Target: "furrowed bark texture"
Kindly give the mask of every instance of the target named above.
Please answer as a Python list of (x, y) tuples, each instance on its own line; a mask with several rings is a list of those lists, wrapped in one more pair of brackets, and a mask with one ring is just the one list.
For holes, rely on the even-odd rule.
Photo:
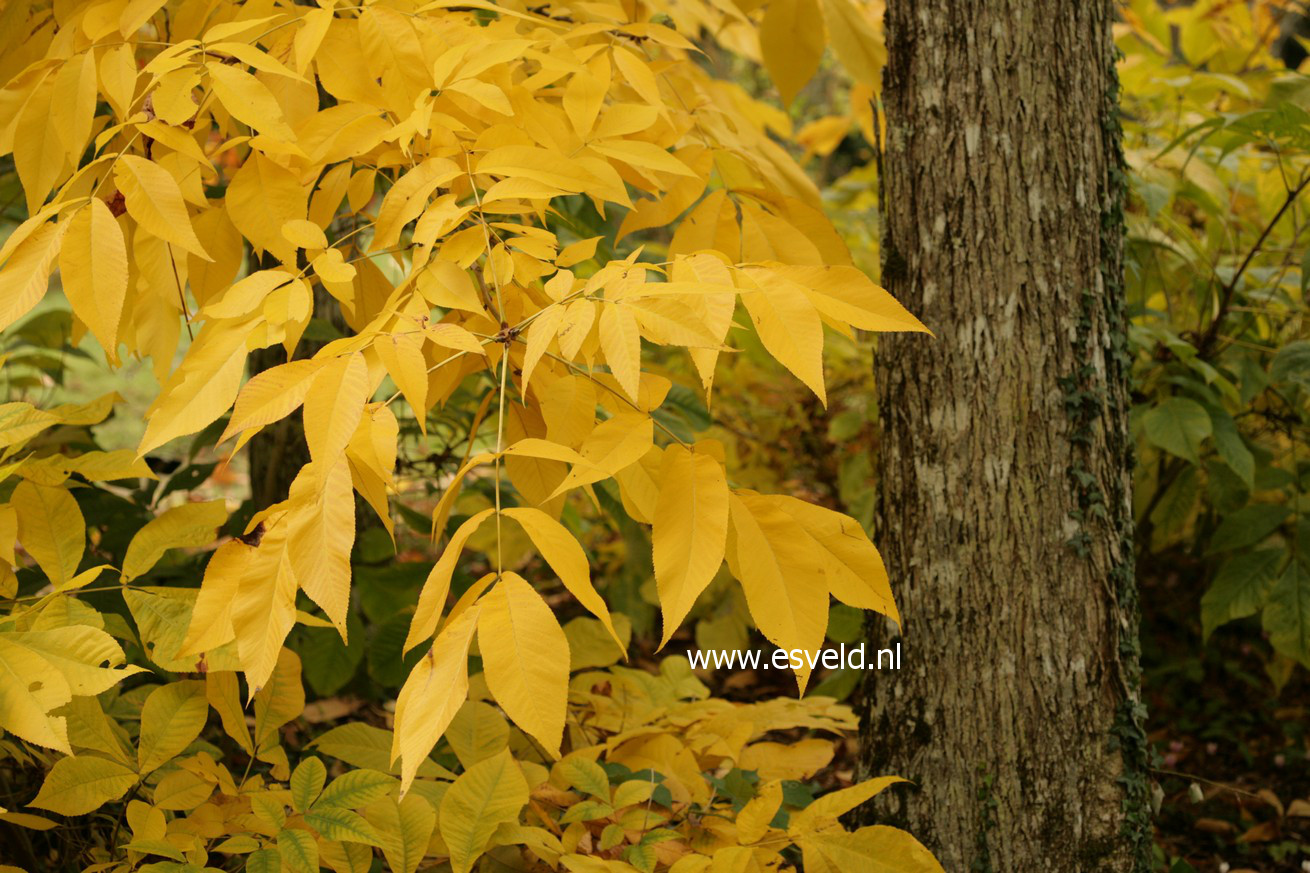
[[(1141, 711), (1137, 701), (1137, 611), (1131, 564), (1130, 473), (1122, 289), (1122, 173), (1110, 0), (888, 0), (883, 278), (889, 290), (936, 332), (935, 340), (912, 334), (880, 340), (876, 368), (881, 426), (878, 537), (907, 626), (902, 671), (868, 675), (863, 762), (870, 773), (903, 775), (919, 785), (874, 802), (869, 820), (904, 824), (936, 851), (947, 871), (1143, 871), (1149, 836)], [(891, 631), (873, 626), (870, 638), (885, 646)]]

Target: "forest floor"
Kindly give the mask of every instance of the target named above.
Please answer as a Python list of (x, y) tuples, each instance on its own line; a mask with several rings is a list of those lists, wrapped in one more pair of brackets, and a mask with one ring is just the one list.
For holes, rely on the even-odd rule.
[(1142, 573), (1144, 687), (1148, 708), (1148, 735), (1157, 754), (1155, 777), (1164, 793), (1156, 819), (1157, 844), (1169, 873), (1240, 873), (1244, 871), (1310, 871), (1310, 768), (1307, 761), (1307, 717), (1310, 713), (1310, 686), (1304, 670), (1296, 669), (1279, 691), (1266, 668), (1267, 646), (1261, 644), (1258, 617), (1221, 628), (1203, 646), (1199, 617), (1200, 586), (1183, 571)]

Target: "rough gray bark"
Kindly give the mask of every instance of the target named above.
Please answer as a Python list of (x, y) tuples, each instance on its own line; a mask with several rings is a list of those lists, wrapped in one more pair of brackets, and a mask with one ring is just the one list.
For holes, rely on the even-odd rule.
[[(875, 803), (873, 819), (906, 825), (936, 852), (947, 871), (1144, 871), (1149, 837), (1141, 711), (1137, 702), (1137, 612), (1131, 560), (1130, 471), (1121, 279), (1122, 183), (1111, 0), (888, 0), (883, 280), (938, 336), (880, 339), (876, 377), (881, 420), (878, 537), (907, 626), (901, 672), (869, 675), (863, 761), (869, 772), (904, 775), (920, 786)], [(889, 631), (874, 626), (872, 640), (885, 646)]]

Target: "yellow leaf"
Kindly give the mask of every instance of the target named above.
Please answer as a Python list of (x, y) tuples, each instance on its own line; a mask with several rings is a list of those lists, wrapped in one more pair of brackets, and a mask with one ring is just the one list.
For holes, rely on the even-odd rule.
[(943, 869), (930, 852), (909, 833), (889, 826), (874, 825), (851, 832), (836, 831), (808, 836), (797, 844), (802, 848), (804, 868), (808, 873), (844, 873), (851, 870), (867, 871), (867, 873), (943, 873)]
[(334, 460), (314, 461), (302, 468), (290, 488), (289, 507), (288, 557), (297, 583), (324, 612), (337, 628), (344, 642), (347, 637), (346, 620), (350, 599), (351, 573), (350, 554), (355, 538), (355, 506), (349, 464), (343, 453)]
[(481, 609), (480, 605), (474, 605), (445, 627), (429, 651), (415, 666), (406, 680), (397, 699), (395, 714), (395, 729), (391, 752), (391, 763), (399, 759), (401, 764), (402, 793), (407, 792), (420, 767), (464, 701), (468, 691), (468, 652)]
[(521, 382), (523, 393), (527, 392), (530, 379), (538, 364), (548, 349), (551, 342), (555, 339), (564, 315), (564, 309), (558, 306), (552, 306), (541, 313), (527, 329), (527, 342), (522, 367), (522, 378)]
[(89, 756), (61, 758), (48, 773), (37, 796), (29, 805), (64, 815), (75, 816), (90, 813), (106, 803), (119, 798), (137, 782), (137, 773), (122, 764), (107, 759)]
[(203, 681), (185, 680), (156, 687), (146, 698), (141, 712), (141, 729), (138, 745), (138, 771), (144, 775), (150, 773), (180, 754), (198, 737), (206, 722), (208, 714), (208, 704)]
[(282, 236), (300, 248), (309, 250), (316, 249), (328, 249), (328, 242), (323, 230), (314, 221), (297, 219), (288, 222), (282, 226)]
[(417, 335), (412, 333), (398, 333), (378, 337), (373, 346), (392, 379), (411, 407), (422, 432), (426, 433), (428, 378), (426, 361)]
[(205, 502), (184, 504), (168, 510), (148, 522), (133, 537), (129, 544), (124, 558), (122, 572), (125, 583), (146, 573), (167, 550), (175, 548), (198, 547), (210, 544), (227, 518), (226, 506), (222, 499)]
[(897, 776), (884, 776), (868, 780), (824, 795), (802, 810), (793, 813), (789, 820), (788, 829), (794, 835), (821, 829), (836, 822), (839, 817), (854, 809), (892, 785), (907, 781)]
[(240, 232), (258, 249), (267, 250), (284, 263), (294, 265), (296, 247), (283, 236), (281, 230), (289, 221), (307, 219), (308, 193), (295, 173), (258, 152), (253, 152), (236, 173), (229, 184), (224, 199), (229, 217)]
[[(429, 304), (448, 309), (457, 309), (476, 313), (483, 311), (483, 305), (469, 275), (459, 264), (446, 260), (437, 260), (429, 263), (418, 275), (416, 282), (418, 289)], [(480, 252), (483, 244), (478, 242)], [(470, 228), (466, 230), (480, 230), (477, 228)]]
[[(819, 548), (812, 538), (798, 530), (794, 519), (758, 495), (735, 495), (730, 496), (730, 515), (735, 541), (735, 552), (729, 565), (742, 584), (751, 614), (761, 632), (781, 649), (813, 652), (821, 648), (827, 630), (829, 594)], [(803, 668), (796, 673), (802, 692), (807, 683), (809, 670)]]
[(233, 624), (233, 606), (243, 578), (256, 574), (263, 555), (257, 548), (239, 540), (231, 540), (220, 546), (211, 556), (206, 566), (198, 596), (194, 605), (187, 634), (178, 652), (182, 656), (199, 654), (219, 647), (235, 639), (236, 633)]
[(926, 327), (887, 292), (875, 284), (859, 269), (851, 266), (806, 266), (772, 265), (766, 268), (745, 268), (749, 275), (757, 276), (762, 272), (769, 272), (799, 286), (821, 314), (852, 327), (873, 331), (906, 331), (929, 332)]
[(145, 231), (158, 238), (181, 248), (206, 261), (211, 259), (196, 236), (178, 183), (168, 171), (158, 164), (139, 156), (125, 154), (120, 156), (116, 165), (116, 182), (125, 199), (127, 211)]
[(858, 0), (822, 0), (823, 14), (832, 46), (838, 58), (852, 78), (861, 84), (869, 86), (876, 92), (880, 90), (881, 71), (886, 61), (887, 53), (880, 34), (876, 32), (870, 14), (863, 3)]
[(589, 148), (601, 154), (624, 162), (635, 168), (686, 177), (695, 177), (696, 173), (674, 155), (654, 144), (640, 140), (627, 140), (616, 139), (591, 143)]
[(817, 0), (769, 0), (759, 31), (760, 50), (764, 65), (778, 88), (784, 104), (790, 104), (796, 95), (817, 71), (825, 48), (823, 21)]
[(357, 275), (358, 271), (354, 266), (344, 261), (344, 257), (339, 249), (331, 248), (316, 256), (313, 261), (313, 269), (320, 278), (329, 283), (342, 283), (351, 282)]
[(84, 519), (76, 500), (63, 488), (38, 485), (28, 481), (18, 483), (10, 499), (10, 504), (17, 513), (19, 540), (49, 579), (57, 586), (72, 581), (84, 553), (86, 536)]
[(295, 360), (258, 373), (242, 387), (236, 400), (228, 426), (216, 442), (221, 443), (242, 431), (271, 424), (291, 414), (302, 404), (312, 382), (312, 378), (323, 365), (319, 360)]
[(561, 249), (555, 260), (556, 266), (562, 269), (571, 267), (581, 262), (589, 260), (595, 256), (596, 249), (601, 237), (597, 236), (584, 239), (568, 245)]
[(453, 572), (466, 542), (474, 534), (484, 521), (495, 512), (489, 508), (476, 513), (459, 526), (429, 574), (420, 593), (408, 634), (402, 652), (407, 652), (422, 641), (431, 638), (436, 629), (449, 592)]
[(289, 141), (295, 138), (283, 115), (282, 110), (272, 92), (259, 79), (239, 67), (211, 61), (205, 65), (215, 95), (233, 117), (261, 133), (270, 135), (281, 140)]
[(193, 343), (182, 363), (167, 379), (155, 401), (147, 411), (148, 424), (137, 454), (142, 456), (174, 438), (201, 430), (216, 420), (231, 407), (239, 389), (247, 354), (243, 332), (229, 327), (215, 329), (214, 325), (206, 325)]
[(275, 665), (266, 685), (254, 693), (254, 733), (256, 748), (261, 753), (275, 745), (279, 739), (279, 728), (301, 715), (305, 706), (304, 690), (300, 660), (297, 654), (289, 649), (283, 648), (277, 653)]
[(315, 376), (305, 397), (303, 416), (305, 435), (312, 459), (330, 464), (343, 453), (355, 430), (372, 390), (371, 381), (362, 354), (356, 353), (330, 360)]
[(663, 616), (662, 646), (667, 643), (723, 562), (726, 546), (729, 511), (729, 492), (723, 469), (715, 459), (703, 453), (693, 453), (678, 445), (670, 445), (664, 452), (658, 479), (660, 487), (652, 533), (654, 570)]
[(387, 867), (393, 873), (415, 873), (427, 850), (436, 826), (437, 815), (427, 800), (415, 793), (401, 797), (387, 796), (378, 799), (369, 804), (363, 812), (367, 820), (377, 832)]
[(442, 837), (450, 853), (451, 865), (455, 873), (468, 873), (486, 849), (492, 836), (501, 824), (518, 821), (519, 812), (528, 801), (528, 784), (518, 764), (507, 749), (496, 756), (477, 763), (457, 778), (442, 799), (439, 818)]
[(26, 200), (28, 213), (35, 214), (44, 202), (54, 185), (68, 172), (69, 160), (55, 125), (51, 123), (54, 94), (54, 78), (47, 78), (30, 96), (19, 114), (12, 141), (13, 159)]
[(274, 291), (294, 281), (295, 277), (284, 270), (272, 269), (254, 272), (229, 286), (216, 298), (207, 303), (201, 311), (201, 315), (207, 319), (236, 318), (259, 310)]
[(805, 530), (819, 546), (830, 590), (837, 599), (851, 606), (878, 611), (900, 624), (901, 619), (894, 601), (885, 566), (877, 549), (857, 521), (840, 513), (787, 496), (772, 496), (761, 499), (773, 502)]
[(395, 537), (388, 498), (388, 489), (396, 487), (393, 479), (400, 425), (389, 407), (379, 404), (370, 404), (365, 410), (346, 450), (353, 486), (375, 511), (389, 533)]
[(481, 355), (485, 355), (485, 351), (481, 342), (468, 330), (458, 325), (447, 323), (432, 323), (425, 329), (425, 336), (436, 345)]
[(524, 731), (538, 740), (549, 754), (558, 754), (561, 745), (567, 699), (569, 654), (567, 640), (552, 611), (537, 592), (517, 574), (505, 572), (495, 587), (482, 600), (478, 628), (479, 644), (488, 688), (507, 715)]
[(635, 316), (629, 307), (619, 303), (608, 303), (602, 306), (599, 328), (601, 345), (606, 361), (623, 389), (632, 400), (637, 400), (640, 378), (640, 333)]
[(653, 440), (653, 421), (648, 415), (623, 412), (599, 424), (584, 441), (581, 451), (582, 463), (577, 463), (553, 493), (552, 498), (573, 488), (587, 485), (618, 474), (624, 469), (640, 460), (651, 448)]
[(608, 63), (602, 71), (604, 78), (582, 71), (573, 74), (564, 90), (563, 107), (577, 135), (585, 141), (589, 136), (602, 106), (610, 85)]
[(118, 22), (120, 34), (124, 37), (128, 37), (140, 30), (165, 4), (166, 0), (130, 0), (126, 4), (122, 4), (122, 10)]
[(29, 312), (43, 297), (48, 286), (48, 280), (67, 225), (47, 222), (39, 225), (20, 243), (16, 246), (0, 271), (0, 330), (7, 328)]
[(755, 797), (748, 801), (738, 814), (736, 821), (738, 838), (742, 844), (752, 844), (760, 841), (766, 834), (772, 821), (780, 808), (782, 800), (782, 786), (780, 781), (774, 780), (762, 786)]
[(128, 270), (126, 246), (121, 228), (103, 201), (93, 197), (88, 205), (72, 216), (61, 250), (59, 260), (63, 289), (75, 313), (100, 343), (111, 363), (118, 363), (118, 331), (128, 287)]
[(252, 694), (262, 687), (274, 670), (283, 642), (295, 623), (295, 599), (297, 584), (286, 550), (286, 532), (272, 530), (263, 537), (259, 551), (268, 553), (268, 558), (260, 561), (259, 571), (241, 578), (231, 612), (241, 666)]
[(205, 674), (206, 696), (209, 705), (219, 716), (225, 732), (232, 738), (249, 754), (254, 754), (255, 748), (240, 700), (238, 679), (236, 672), (210, 670)]
[(143, 671), (139, 666), (112, 670), (126, 661), (121, 647), (104, 631), (84, 624), (24, 632), (0, 632), (0, 686), (6, 693), (0, 695), (0, 726), (30, 742), (70, 753), (65, 721), (62, 716), (48, 716), (50, 712), (67, 703), (75, 696), (97, 695), (129, 676)]
[(73, 56), (62, 64), (55, 76), (51, 104), (52, 113), (50, 121), (54, 126), (63, 145), (64, 152), (74, 166), (80, 160), (91, 132), (97, 93), (97, 80), (95, 60), (92, 52), (88, 51)]
[(281, 869), (289, 873), (316, 873), (320, 868), (318, 856), (318, 845), (314, 835), (305, 829), (282, 828), (276, 835), (276, 851), (281, 860)]
[(822, 356), (824, 340), (823, 327), (816, 308), (795, 284), (778, 282), (768, 273), (758, 272), (750, 274), (741, 290), (741, 298), (766, 350), (804, 383), (826, 404)]
[(428, 199), (435, 189), (462, 174), (458, 165), (446, 158), (435, 157), (429, 159), (400, 177), (387, 193), (379, 210), (371, 251), (392, 247), (398, 242), (404, 226), (418, 217), (427, 206)]
[(602, 622), (621, 649), (623, 644), (614, 628), (605, 602), (592, 585), (586, 553), (573, 535), (558, 521), (539, 509), (527, 507), (513, 507), (502, 510), (505, 516), (519, 523), (547, 562), (578, 601)]
[(44, 430), (60, 422), (60, 418), (49, 411), (37, 409), (28, 403), (19, 401), (0, 404), (0, 448), (22, 443)]
[(597, 303), (586, 299), (574, 301), (568, 304), (559, 326), (559, 342), (561, 354), (569, 360), (575, 360), (596, 319)]

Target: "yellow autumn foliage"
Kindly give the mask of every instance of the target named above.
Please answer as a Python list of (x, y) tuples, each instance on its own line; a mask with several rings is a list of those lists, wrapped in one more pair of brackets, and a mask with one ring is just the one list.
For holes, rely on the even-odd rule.
[[(691, 821), (690, 809), (716, 809), (714, 781), (772, 729), (846, 730), (851, 715), (822, 697), (742, 707), (715, 700), (671, 657), (659, 679), (620, 667), (594, 677), (570, 666), (586, 662), (541, 589), (506, 552), (525, 542), (621, 652), (624, 624), (605, 602), (568, 506), (588, 506), (608, 487), (631, 519), (648, 528), (666, 644), (726, 561), (761, 632), (778, 647), (811, 651), (823, 644), (830, 598), (899, 619), (878, 552), (857, 522), (783, 495), (757, 495), (725, 470), (723, 446), (679, 433), (661, 417), (681, 371), (708, 402), (717, 361), (749, 334), (822, 401), (824, 334), (925, 329), (861, 271), (821, 211), (818, 191), (775, 137), (791, 132), (778, 112), (706, 70), (697, 43), (708, 36), (764, 63), (788, 99), (811, 77), (827, 42), (855, 80), (875, 88), (883, 49), (870, 12), (856, 0), (594, 4), (389, 0), (358, 5), (192, 0), (20, 0), (0, 9), (0, 154), (12, 155), (29, 216), (0, 245), (0, 330), (23, 328), (57, 269), (77, 340), (94, 339), (110, 366), (146, 359), (159, 383), (135, 451), (71, 453), (40, 439), (52, 427), (88, 428), (109, 414), (116, 398), (83, 407), (0, 404), (0, 592), (12, 608), (0, 624), (0, 661), (9, 676), (44, 675), (38, 688), (4, 679), (0, 727), (52, 764), (33, 806), (73, 816), (119, 801), (126, 815), (120, 842), (93, 852), (102, 869), (127, 870), (151, 855), (199, 870), (214, 854), (244, 858), (245, 870), (367, 870), (376, 850), (392, 870), (412, 872), (433, 857), (467, 872), (486, 854), (523, 846), (519, 861), (577, 870), (756, 868), (793, 843), (818, 866), (877, 856), (903, 870), (937, 869), (908, 834), (843, 830), (834, 817), (785, 820), (804, 805), (781, 782), (814, 773), (814, 750), (759, 759), (773, 774), (758, 796), (727, 818)], [(393, 537), (415, 514), (398, 512), (402, 423), (420, 431), (456, 401), (476, 407), (460, 471), (433, 483), (434, 567), (418, 594), (403, 650), (418, 649), (387, 730), (361, 722), (332, 729), (315, 746), (352, 769), (331, 779), (317, 757), (289, 758), (280, 730), (304, 711), (300, 661), (284, 644), (297, 625), (350, 636), (357, 495)], [(232, 458), (257, 434), (299, 412), (309, 457), (286, 494), (213, 550), (196, 587), (140, 585), (168, 550), (208, 548), (229, 517), (222, 502), (156, 506), (117, 566), (88, 566), (88, 527), (74, 493), (81, 483), (154, 476), (142, 459), (193, 434)], [(187, 677), (125, 689), (124, 625), (78, 595), (120, 589), (153, 669)], [(248, 762), (240, 776), (200, 737), (212, 710)], [(492, 500), (446, 535), (453, 509), (469, 482), (491, 483)], [(472, 553), (490, 570), (450, 604), (453, 573)], [(252, 353), (278, 346), (287, 362), (252, 373)], [(464, 768), (457, 776), (429, 757), (444, 739)], [(40, 572), (48, 583), (20, 596), (19, 575)], [(115, 705), (140, 716), (134, 737), (123, 731)], [(106, 570), (118, 585), (86, 587)]]

